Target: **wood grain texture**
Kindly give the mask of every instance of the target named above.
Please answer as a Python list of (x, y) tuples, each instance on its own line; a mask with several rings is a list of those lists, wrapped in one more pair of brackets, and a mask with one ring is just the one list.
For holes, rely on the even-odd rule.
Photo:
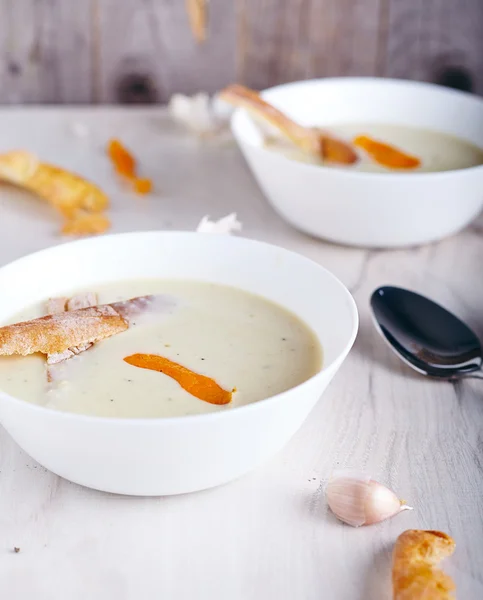
[(379, 16), (382, 0), (239, 0), (238, 25), (239, 29), (238, 46), (238, 79), (257, 89), (293, 80), (324, 76), (345, 75), (375, 75), (380, 42)]
[(62, 0), (0, 0), (0, 103), (84, 103), (93, 101), (92, 85), (91, 52), (92, 45), (90, 13), (90, 2), (66, 2)]
[(184, 0), (86, 0), (72, 3), (65, 0), (0, 0), (0, 103), (92, 102), (111, 103), (147, 103), (167, 101), (173, 93), (213, 92), (236, 80), (257, 88), (299, 79), (324, 76), (376, 75), (435, 81), (448, 80), (443, 71), (448, 68), (463, 69), (464, 76), (472, 78), (474, 91), (483, 95), (483, 3), (479, 0), (314, 0), (210, 0), (208, 5), (207, 40), (201, 44), (194, 40)]
[(448, 67), (457, 67), (465, 69), (472, 75), (476, 92), (483, 94), (483, 2), (479, 0), (460, 0), (456, 2), (445, 0), (390, 0), (387, 13), (388, 21), (388, 43), (383, 74), (387, 76), (432, 81), (438, 81), (443, 70)]
[[(198, 494), (158, 499), (127, 498), (90, 491), (54, 476), (32, 460), (0, 428), (0, 597), (16, 600), (84, 600), (153, 598), (231, 600), (385, 600), (390, 597), (390, 565), (392, 544), (406, 528), (442, 529), (455, 537), (458, 550), (444, 567), (456, 580), (459, 598), (478, 600), (483, 597), (481, 558), (483, 551), (483, 390), (481, 381), (469, 380), (453, 384), (422, 378), (400, 362), (380, 339), (370, 320), (368, 302), (371, 291), (382, 284), (402, 285), (432, 296), (467, 321), (483, 337), (481, 258), (483, 254), (483, 221), (482, 217), (460, 234), (439, 243), (409, 250), (371, 251), (336, 246), (302, 235), (285, 224), (271, 209), (262, 196), (233, 144), (213, 141), (203, 144), (171, 124), (160, 109), (101, 109), (49, 109), (0, 111), (0, 150), (19, 144), (95, 180), (112, 196), (113, 232), (158, 229), (194, 229), (204, 213), (216, 218), (235, 210), (244, 225), (243, 235), (275, 243), (301, 253), (327, 267), (350, 288), (359, 306), (361, 329), (352, 352), (306, 422), (282, 452), (265, 465), (232, 484)], [(323, 487), (333, 469), (344, 467), (366, 470), (416, 508), (378, 525), (357, 529), (342, 525), (328, 512)], [(60, 241), (55, 213), (39, 201), (16, 189), (1, 187), (0, 192), (0, 264)], [(139, 159), (143, 172), (154, 177), (156, 193), (141, 201), (119, 187), (103, 149), (105, 139), (122, 131), (123, 138)], [(72, 134), (70, 125), (83, 122), (92, 135), (81, 139)]]
[(223, 0), (212, 0), (209, 5), (207, 40), (201, 45), (195, 40), (191, 31), (185, 4), (177, 0), (144, 0), (124, 0), (121, 4), (115, 0), (96, 0), (98, 15), (100, 78), (100, 102), (117, 102), (122, 99), (119, 94), (119, 89), (128, 77), (140, 75), (145, 79), (145, 85), (154, 89), (152, 100), (167, 101), (173, 92), (192, 93), (205, 90), (211, 92), (219, 89), (233, 80), (235, 60), (235, 40), (234, 4)]

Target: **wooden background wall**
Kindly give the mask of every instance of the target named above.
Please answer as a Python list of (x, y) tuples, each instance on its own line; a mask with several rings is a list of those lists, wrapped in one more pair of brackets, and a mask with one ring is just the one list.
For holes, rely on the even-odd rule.
[(213, 91), (236, 80), (260, 89), (280, 82), (317, 76), (352, 75), (375, 75), (444, 82), (483, 94), (483, 0), (208, 0), (207, 39), (202, 43), (196, 42), (191, 32), (186, 7), (186, 0), (0, 0), (0, 103), (101, 103), (166, 101), (173, 92)]

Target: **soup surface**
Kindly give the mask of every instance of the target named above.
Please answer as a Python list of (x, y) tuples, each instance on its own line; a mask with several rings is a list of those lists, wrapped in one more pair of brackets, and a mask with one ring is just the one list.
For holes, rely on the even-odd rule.
[[(414, 169), (403, 170), (387, 168), (375, 162), (362, 150), (355, 148), (361, 160), (352, 166), (329, 165), (334, 168), (340, 168), (366, 172), (393, 173), (437, 172), (462, 169), (477, 166), (483, 164), (483, 149), (457, 137), (436, 131), (404, 126), (377, 123), (371, 124), (361, 123), (330, 126), (328, 129), (333, 135), (350, 142), (357, 136), (366, 135), (397, 148), (408, 154), (418, 157), (421, 161), (421, 165)], [(321, 160), (306, 154), (284, 139), (271, 137), (266, 143), (267, 148), (281, 153), (291, 159), (314, 164), (322, 164)]]
[[(136, 318), (128, 330), (101, 341), (84, 352), (57, 365), (49, 366), (53, 374), (52, 381), (48, 383), (46, 359), (41, 355), (0, 357), (0, 389), (23, 400), (64, 411), (94, 415), (117, 417), (165, 417), (189, 415), (224, 410), (258, 401), (296, 386), (314, 375), (321, 367), (322, 359), (321, 348), (314, 334), (305, 323), (283, 308), (262, 298), (234, 288), (200, 282), (156, 280), (140, 280), (99, 287), (93, 291), (98, 293), (99, 303), (107, 303), (148, 294), (162, 294), (160, 301), (150, 310)], [(208, 403), (186, 392), (176, 380), (167, 375), (128, 364), (123, 358), (136, 353), (156, 354), (182, 365), (194, 372), (214, 379), (219, 386), (230, 391), (236, 389), (229, 404), (221, 406)], [(45, 315), (45, 305), (39, 305), (23, 311), (11, 319), (12, 323)]]

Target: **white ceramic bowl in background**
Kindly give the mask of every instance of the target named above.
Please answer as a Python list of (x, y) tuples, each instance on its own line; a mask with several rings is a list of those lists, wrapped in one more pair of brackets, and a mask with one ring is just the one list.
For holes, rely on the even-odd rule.
[[(231, 118), (233, 133), (260, 187), (275, 210), (296, 228), (313, 235), (343, 244), (371, 247), (392, 247), (416, 245), (436, 240), (459, 231), (478, 215), (483, 205), (483, 166), (440, 173), (366, 173), (307, 164), (291, 160), (263, 147), (263, 139), (259, 129), (244, 110), (238, 109)], [(302, 124), (328, 126), (345, 123), (384, 123), (419, 127), (449, 133), (483, 148), (483, 99), (461, 92), (430, 84), (373, 78), (334, 78), (291, 83), (264, 91), (262, 96)]]
[(281, 248), (241, 238), (203, 234), (168, 232), (143, 232), (100, 237), (62, 245), (28, 256), (0, 269), (0, 323), (5, 321), (24, 306), (80, 288), (92, 289), (101, 284), (135, 278), (176, 278), (206, 281), (234, 286), (263, 296), (282, 305), (301, 317), (315, 332), (324, 350), (324, 367), (318, 374), (295, 388), (257, 403), (217, 413), (162, 419), (129, 419), (93, 417), (61, 412), (25, 402), (0, 392), (0, 422), (21, 447), (37, 461), (55, 473), (77, 483), (96, 489), (130, 495), (168, 495), (194, 491), (219, 485), (242, 475), (276, 453), (298, 429), (344, 360), (355, 339), (358, 323), (356, 306), (349, 292), (334, 276), (314, 262)]

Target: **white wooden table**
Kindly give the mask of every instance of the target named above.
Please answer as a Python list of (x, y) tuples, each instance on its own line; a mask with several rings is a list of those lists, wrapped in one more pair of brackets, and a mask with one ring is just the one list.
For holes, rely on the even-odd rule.
[[(154, 229), (193, 229), (205, 213), (217, 218), (235, 210), (244, 224), (244, 235), (297, 250), (329, 268), (350, 288), (357, 301), (361, 317), (360, 335), (347, 361), (300, 431), (280, 454), (263, 467), (236, 482), (211, 491), (179, 497), (144, 499), (107, 495), (74, 485), (48, 472), (20, 450), (4, 431), (0, 431), (0, 598), (7, 600), (139, 600), (157, 599), (262, 600), (381, 600), (390, 598), (390, 554), (395, 537), (406, 528), (434, 528), (449, 532), (457, 539), (457, 552), (446, 568), (456, 579), (461, 600), (483, 599), (483, 383), (476, 380), (453, 384), (428, 380), (410, 371), (382, 344), (369, 319), (368, 298), (375, 286), (390, 283), (423, 291), (456, 312), (483, 336), (483, 221), (476, 222), (462, 234), (438, 244), (402, 251), (368, 251), (335, 246), (304, 236), (283, 223), (267, 205), (232, 142), (202, 143), (171, 125), (161, 111), (106, 109), (98, 111), (54, 108), (6, 110), (0, 113), (0, 149), (27, 148), (99, 182), (112, 197), (113, 232)], [(324, 496), (324, 479), (336, 467), (362, 468), (391, 487), (416, 508), (382, 524), (357, 530), (341, 524), (328, 512)], [(60, 241), (57, 217), (47, 206), (19, 191), (4, 187), (0, 192), (0, 264)], [(145, 174), (154, 178), (156, 194), (142, 199), (121, 191), (103, 151), (104, 141), (115, 134), (134, 150)], [(73, 134), (72, 125), (81, 122), (91, 134), (83, 139)]]

